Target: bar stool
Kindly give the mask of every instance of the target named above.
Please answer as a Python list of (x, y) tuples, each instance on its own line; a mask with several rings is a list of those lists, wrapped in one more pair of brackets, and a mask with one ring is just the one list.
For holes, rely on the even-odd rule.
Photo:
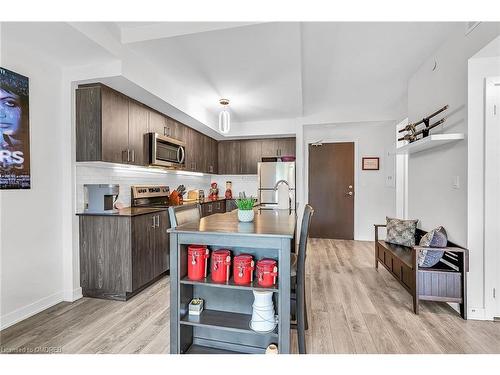
[(192, 221), (196, 221), (201, 219), (201, 204), (187, 204), (185, 205), (171, 206), (168, 208), (171, 227), (174, 228), (181, 225)]
[(299, 243), (298, 252), (294, 254), (291, 254), (291, 287), (292, 291), (291, 296), (291, 311), (295, 311), (295, 316), (291, 316), (296, 318), (296, 324), (291, 324), (292, 328), (296, 328), (298, 333), (298, 338), (299, 354), (306, 354), (305, 332), (308, 328), (307, 311), (305, 295), (305, 265), (307, 246), (307, 242), (311, 218), (315, 210), (308, 204), (305, 207), (302, 219), (301, 229)]

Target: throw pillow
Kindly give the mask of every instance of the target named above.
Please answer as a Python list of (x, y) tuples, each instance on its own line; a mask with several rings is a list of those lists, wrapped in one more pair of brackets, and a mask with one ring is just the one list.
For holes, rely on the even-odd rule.
[(404, 220), (393, 218), (386, 217), (386, 228), (387, 232), (386, 237), (386, 242), (405, 246), (411, 247), (415, 245), (415, 236), (416, 228), (418, 220)]
[[(441, 226), (440, 226), (430, 231), (421, 238), (419, 245), (425, 247), (430, 247), (443, 248), (447, 246), (447, 234), (445, 229)], [(431, 267), (438, 263), (444, 254), (444, 250), (420, 250), (418, 258), (418, 263), (419, 267)]]

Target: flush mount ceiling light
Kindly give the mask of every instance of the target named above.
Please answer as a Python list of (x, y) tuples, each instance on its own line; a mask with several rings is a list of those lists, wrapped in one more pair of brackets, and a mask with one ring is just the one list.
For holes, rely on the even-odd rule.
[(229, 132), (230, 128), (230, 114), (228, 110), (229, 100), (227, 99), (220, 99), (219, 102), (223, 107), (220, 113), (219, 114), (219, 131), (222, 133), (226, 134)]

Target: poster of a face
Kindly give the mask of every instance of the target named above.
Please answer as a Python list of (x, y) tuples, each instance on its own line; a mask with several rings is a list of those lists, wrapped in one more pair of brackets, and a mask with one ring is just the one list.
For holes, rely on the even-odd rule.
[(30, 178), (29, 111), (29, 79), (26, 77), (6, 69), (0, 67), (0, 189), (30, 189)]

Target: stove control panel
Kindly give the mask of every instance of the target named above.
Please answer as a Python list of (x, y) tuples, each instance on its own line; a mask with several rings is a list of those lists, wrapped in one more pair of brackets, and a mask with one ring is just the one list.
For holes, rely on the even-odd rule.
[(146, 185), (136, 186), (131, 186), (131, 195), (132, 199), (146, 198), (159, 197), (167, 197), (170, 195), (169, 186), (158, 185), (152, 186)]

